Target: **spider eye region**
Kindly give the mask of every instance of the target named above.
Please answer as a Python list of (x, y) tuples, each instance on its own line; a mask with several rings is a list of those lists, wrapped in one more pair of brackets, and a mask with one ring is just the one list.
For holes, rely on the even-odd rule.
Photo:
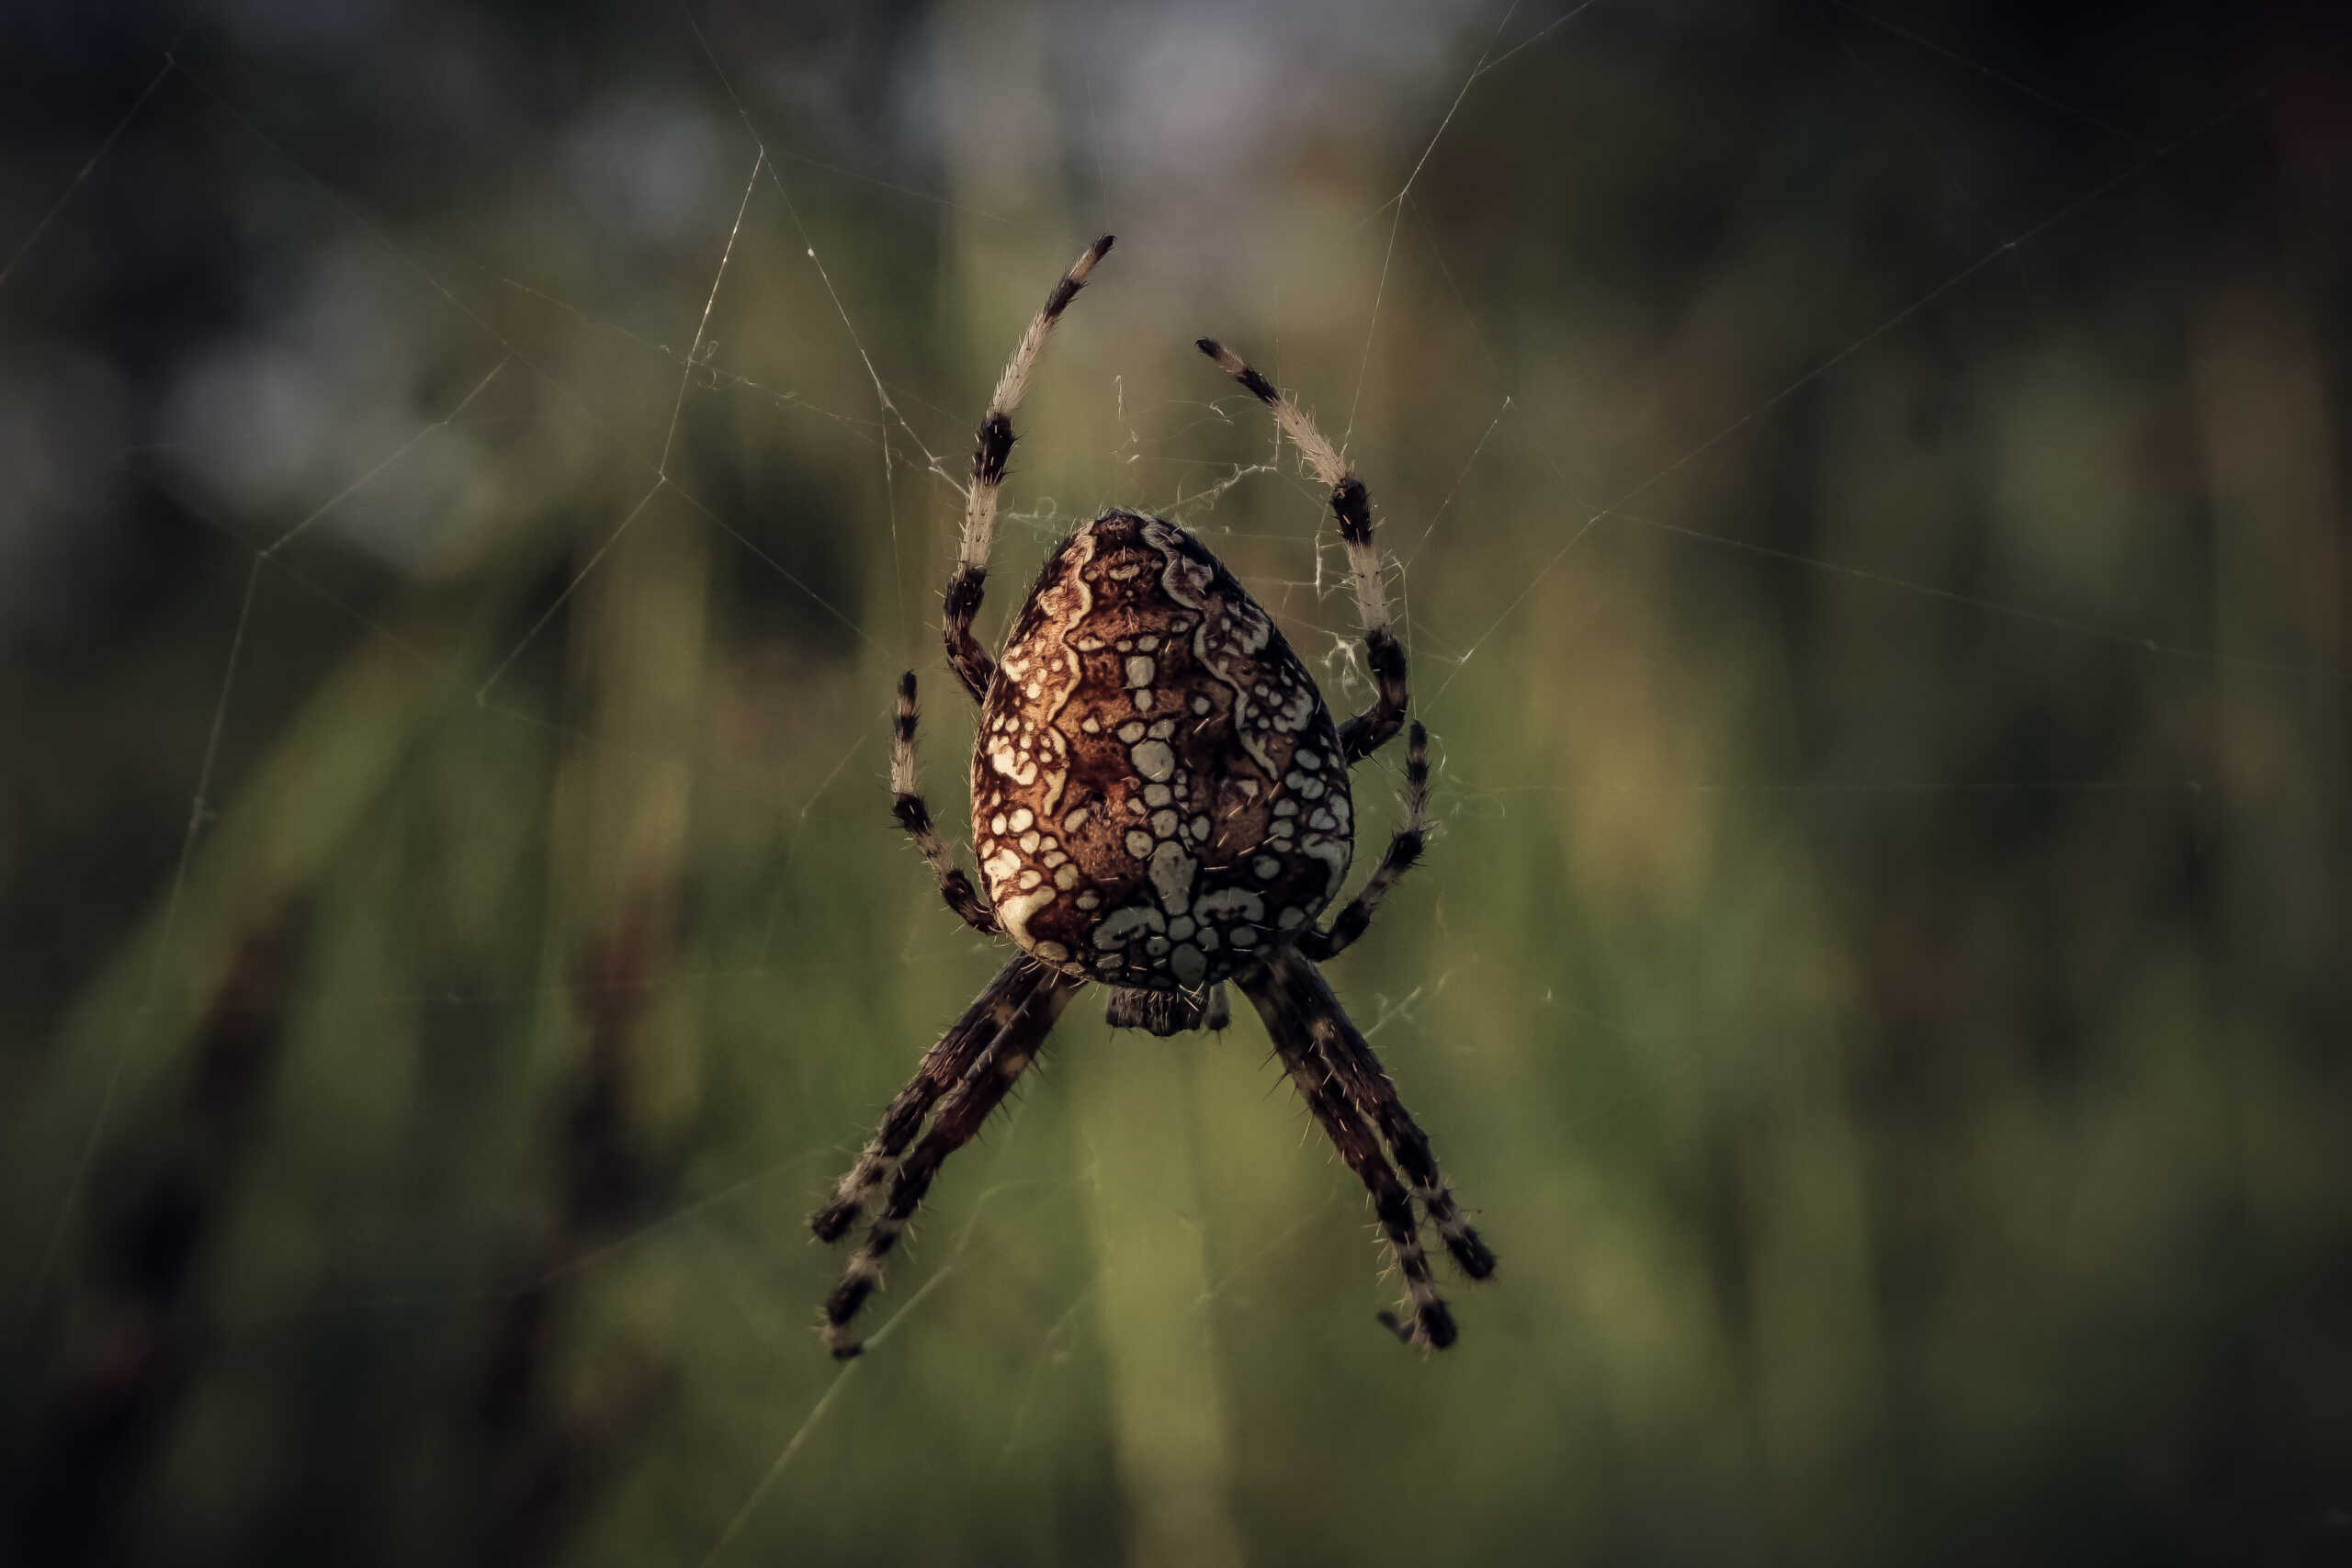
[(1110, 510), (1082, 526), (1052, 554), (1017, 614), (984, 703), (972, 761), (973, 837), (988, 894), (1008, 935), (1032, 955), (1072, 976), (1130, 988), (1200, 990), (1295, 940), (1340, 889), (1353, 850), (1352, 806), (1337, 728), (1310, 675), (1264, 610), (1195, 536), (1162, 519)]

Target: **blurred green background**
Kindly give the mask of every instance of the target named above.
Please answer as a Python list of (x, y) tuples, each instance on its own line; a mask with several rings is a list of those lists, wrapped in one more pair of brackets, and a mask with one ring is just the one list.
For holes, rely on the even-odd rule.
[[(2346, 117), (2340, 42), (2315, 8), (1414, 5), (332, 6), (14, 7), (0, 186), (0, 755), (1, 1553), (17, 1562), (2343, 1562), (2352, 1551), (2352, 1093), (2345, 484)], [(886, 811), (889, 683), (922, 671), (933, 805), (960, 824), (970, 722), (936, 649), (970, 424), (1046, 284), (1100, 229), (1121, 237), (1033, 386), (985, 631), (1058, 532), (1108, 502), (1180, 516), (1243, 575), (1348, 712), (1366, 694), (1342, 564), (1311, 483), (1190, 342), (1215, 332), (1302, 396), (1367, 474), (1441, 766), (1435, 848), (1333, 975), (1504, 1260), (1490, 1286), (1452, 1285), (1462, 1343), (1425, 1360), (1384, 1336), (1368, 1213), (1243, 1016), (1224, 1038), (1114, 1036), (1081, 999), (1012, 1114), (950, 1163), (846, 1372), (811, 1332), (840, 1261), (802, 1222), (920, 1055), (1001, 960), (948, 916)], [(1358, 774), (1368, 841), (1394, 819), (1391, 757)]]

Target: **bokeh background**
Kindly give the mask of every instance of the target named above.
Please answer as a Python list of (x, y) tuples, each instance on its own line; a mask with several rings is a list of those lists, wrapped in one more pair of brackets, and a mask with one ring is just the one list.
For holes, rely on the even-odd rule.
[[(2318, 7), (1674, 4), (393, 6), (12, 6), (0, 160), (0, 1541), (10, 1562), (2342, 1562), (2352, 1550), (2352, 901), (2345, 503), (2347, 106), (2341, 40)], [(1046, 285), (1100, 229), (1121, 243), (1054, 343), (1024, 412), (988, 629), (1056, 535), (1106, 502), (1178, 515), (1227, 557), (1349, 711), (1366, 694), (1337, 545), (1295, 459), (1190, 342), (1226, 336), (1314, 407), (1369, 477), (1441, 768), (1435, 850), (1333, 973), (1505, 1260), (1492, 1285), (1453, 1288), (1462, 1343), (1425, 1360), (1384, 1336), (1367, 1211), (1243, 1017), (1223, 1039), (1114, 1036), (1081, 1001), (1013, 1112), (950, 1164), (847, 1371), (811, 1332), (838, 1263), (801, 1222), (915, 1059), (1000, 961), (948, 916), (885, 809), (888, 690), (908, 663), (928, 682), (927, 786), (955, 823), (970, 727), (936, 650), (970, 423)], [(1394, 758), (1359, 774), (1368, 839), (1393, 821)]]

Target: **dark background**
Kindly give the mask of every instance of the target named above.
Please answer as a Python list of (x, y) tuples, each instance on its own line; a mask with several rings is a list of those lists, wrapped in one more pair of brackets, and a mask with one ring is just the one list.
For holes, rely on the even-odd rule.
[[(453, 6), (449, 5), (14, 6), (0, 54), (0, 1553), (13, 1562), (2337, 1562), (2352, 1551), (2352, 1245), (2345, 223), (2352, 123), (2341, 30), (2324, 7), (1594, 5)], [(925, 784), (956, 825), (969, 729), (935, 649), (969, 423), (1045, 286), (1101, 228), (1121, 238), (1033, 384), (984, 631), (1054, 536), (1105, 502), (1179, 515), (1234, 564), (1348, 711), (1366, 694), (1342, 561), (1310, 483), (1189, 344), (1223, 335), (1343, 431), (1373, 489), (1439, 767), (1441, 838), (1331, 980), (1384, 1055), (1505, 1262), (1490, 1286), (1453, 1285), (1462, 1344), (1425, 1361), (1382, 1336), (1366, 1213), (1244, 1019), (1223, 1039), (1112, 1035), (1082, 999), (1014, 1115), (950, 1164), (846, 1373), (808, 1331), (838, 1264), (800, 1222), (922, 1049), (1000, 960), (947, 917), (885, 810), (889, 682), (913, 661), (931, 698)], [(1392, 820), (1393, 757), (1357, 775), (1368, 839)]]

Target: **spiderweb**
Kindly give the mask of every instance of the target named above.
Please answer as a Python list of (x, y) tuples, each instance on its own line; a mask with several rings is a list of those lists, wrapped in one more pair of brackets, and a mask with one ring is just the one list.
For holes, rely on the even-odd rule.
[[(536, 19), (261, 5), (38, 23), (60, 86), (19, 99), (0, 300), (20, 345), (0, 390), (23, 519), (6, 543), (29, 784), (6, 850), (26, 974), (10, 984), (10, 1527), (52, 1552), (390, 1558), (1502, 1559), (1535, 1541), (1735, 1556), (1758, 1529), (1804, 1555), (1902, 1551), (1954, 1512), (2031, 1530), (2035, 1493), (2000, 1456), (2072, 1474), (2094, 1540), (2134, 1510), (2295, 1539), (2336, 1529), (2314, 1489), (2352, 1439), (2315, 1412), (2349, 1369), (2324, 1269), (2347, 1213), (2324, 1160), (2343, 1099), (2345, 833), (2339, 327), (2307, 115), (2323, 40), (2167, 15), (2067, 34), (1846, 6), (1749, 17), (1586, 4), (1075, 9), (811, 17), (731, 6)], [(868, 1359), (836, 1369), (803, 1331), (840, 1258), (805, 1245), (800, 1218), (922, 1049), (1001, 960), (947, 919), (882, 808), (891, 676), (922, 671), (933, 808), (955, 822), (968, 728), (935, 643), (972, 421), (1043, 288), (1100, 228), (1122, 242), (1049, 350), (1022, 418), (985, 628), (1053, 540), (1105, 503), (1180, 518), (1228, 559), (1348, 713), (1369, 700), (1339, 540), (1262, 414), (1189, 351), (1212, 331), (1300, 395), (1366, 471), (1422, 716), (1440, 740), (1439, 842), (1335, 980), (1506, 1256), (1503, 1282), (1454, 1294), (1464, 1348), (1422, 1369), (1378, 1337), (1356, 1196), (1250, 1042), (1138, 1046), (1074, 1008), (1021, 1111), (951, 1163), (877, 1309)], [(2270, 1338), (2211, 1279), (2234, 1273), (2271, 1292)], [(1358, 774), (1369, 852), (1390, 809), (1380, 763)]]

